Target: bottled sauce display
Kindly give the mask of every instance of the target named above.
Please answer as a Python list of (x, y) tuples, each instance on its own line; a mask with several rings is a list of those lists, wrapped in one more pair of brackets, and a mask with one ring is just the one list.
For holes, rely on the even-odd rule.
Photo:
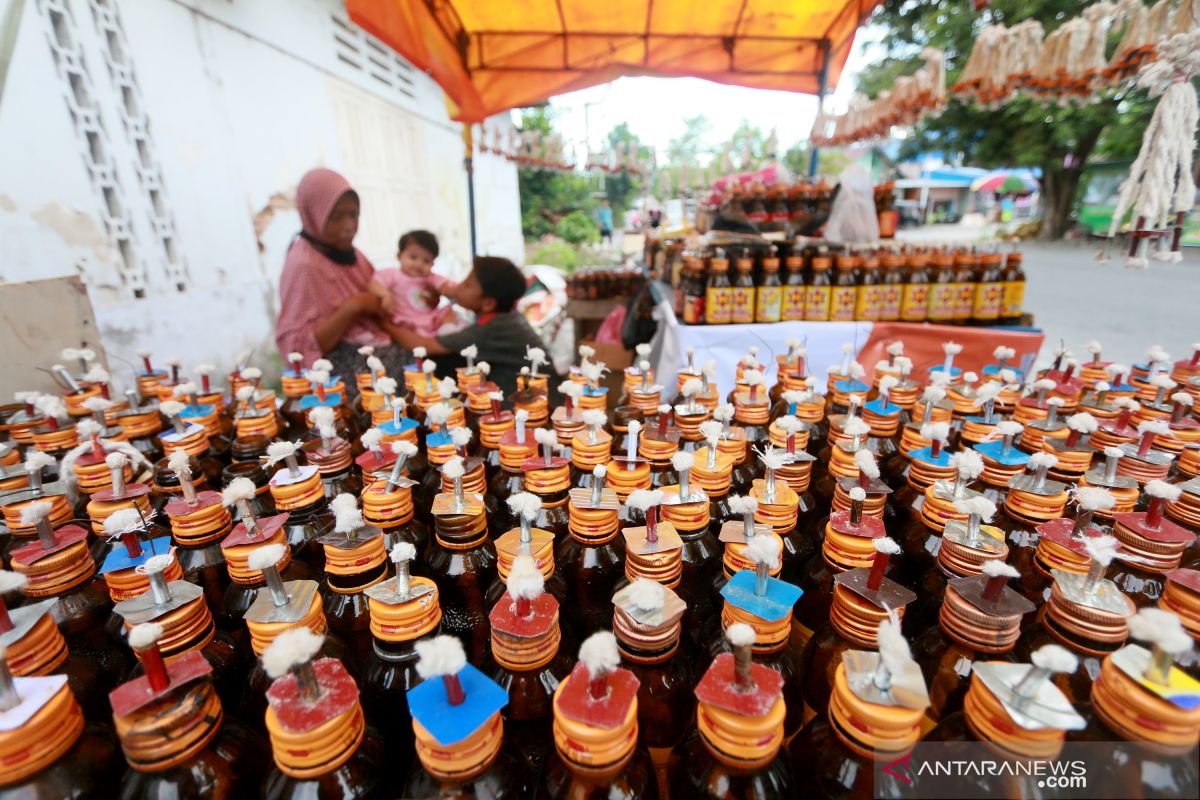
[(872, 246), (807, 245), (784, 241), (747, 249), (733, 245), (687, 250), (673, 279), (676, 318), (684, 324), (768, 323), (785, 321), (898, 321), (983, 326), (1019, 324), (1021, 318), (1025, 278), (1020, 252), (924, 246), (916, 244)]
[[(140, 431), (161, 424), (166, 454), (153, 463), (117, 435), (99, 382), (75, 375), (65, 398), (24, 406), (0, 410), (0, 512), (5, 524), (0, 575), (0, 796), (356, 798), (858, 798), (926, 796), (888, 765), (933, 751), (1006, 765), (1076, 757), (1074, 747), (1104, 748), (1088, 775), (1125, 796), (1197, 797), (1200, 606), (1200, 465), (1192, 391), (1200, 380), (1200, 355), (1176, 361), (1152, 347), (1144, 364), (1107, 370), (1096, 343), (1080, 365), (1060, 346), (1048, 368), (1015, 371), (1016, 352), (964, 331), (931, 365), (893, 339), (869, 370), (848, 345), (822, 382), (822, 345), (769, 338), (728, 365), (733, 381), (697, 346), (673, 381), (642, 345), (611, 400), (595, 350), (587, 346), (551, 400), (545, 355), (533, 347), (514, 394), (503, 396), (470, 346), (447, 376), (422, 353), (395, 379), (366, 346), (352, 375), (290, 357), (279, 400), (245, 356), (223, 389), (189, 384), (177, 367), (138, 373)], [(1003, 283), (1005, 264), (995, 250), (910, 244), (837, 247), (800, 240), (768, 247), (714, 239), (714, 252), (678, 250), (695, 288), (727, 251), (728, 290), (751, 289), (756, 320), (765, 302), (782, 266), (799, 290), (853, 290), (856, 316), (902, 318), (908, 286), (970, 285), (972, 325), (984, 290)], [(956, 775), (953, 795), (1041, 799), (1058, 795), (1021, 775)], [(766, 189), (748, 208), (769, 223), (822, 212), (820, 197)]]

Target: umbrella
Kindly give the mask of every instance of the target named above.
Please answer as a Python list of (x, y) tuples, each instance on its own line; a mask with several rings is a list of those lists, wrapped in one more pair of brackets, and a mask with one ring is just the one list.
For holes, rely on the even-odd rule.
[(1038, 189), (1038, 182), (1030, 176), (1008, 171), (999, 170), (987, 174), (975, 180), (971, 185), (971, 190), (1013, 194), (1024, 194), (1032, 192)]

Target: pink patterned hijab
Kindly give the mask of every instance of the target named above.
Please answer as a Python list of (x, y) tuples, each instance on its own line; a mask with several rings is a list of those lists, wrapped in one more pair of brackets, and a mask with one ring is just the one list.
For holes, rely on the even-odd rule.
[[(304, 233), (294, 241), (288, 251), (280, 281), (280, 310), (276, 324), (276, 343), (285, 361), (289, 352), (301, 352), (307, 365), (324, 355), (315, 338), (315, 328), (349, 298), (365, 291), (374, 273), (374, 267), (362, 253), (355, 250), (352, 263), (337, 263), (330, 255), (330, 249), (320, 238), (333, 207), (344, 194), (353, 190), (348, 181), (336, 171), (319, 167), (304, 174), (297, 188), (295, 202)], [(384, 345), (390, 341), (372, 319), (365, 318), (355, 322), (347, 332), (344, 341), (357, 345), (367, 344)]]

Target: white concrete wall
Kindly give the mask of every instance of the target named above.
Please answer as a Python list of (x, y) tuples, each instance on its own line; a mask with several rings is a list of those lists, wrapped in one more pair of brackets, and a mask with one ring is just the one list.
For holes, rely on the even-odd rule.
[[(334, 0), (27, 0), (0, 107), (0, 282), (17, 282), (78, 273), (87, 284), (115, 376), (129, 375), (120, 365), (140, 346), (183, 357), (189, 366), (206, 360), (227, 368), (238, 351), (250, 347), (272, 358), (277, 282), (287, 244), (300, 227), (290, 200), (302, 172), (319, 164), (342, 171), (361, 193), (364, 209), (358, 244), (379, 267), (392, 264), (397, 236), (408, 228), (428, 227), (443, 241), (438, 270), (457, 277), (466, 272), (470, 251), (460, 125), (449, 121), (440, 88), (386, 49), (374, 49), (348, 21), (341, 3)], [(126, 221), (134, 233), (133, 264), (121, 258), (105, 225), (104, 198), (86, 165), (88, 142), (68, 107), (69, 84), (60, 69), (63, 28), (86, 68)], [(515, 167), (486, 154), (476, 159), (479, 250), (520, 260), (523, 254)], [(153, 180), (161, 180), (160, 207), (154, 214), (135, 145), (103, 19), (114, 8), (120, 20), (119, 59), (131, 72), (152, 147)], [(160, 241), (166, 224), (175, 251), (171, 260)], [(488, 124), (509, 125), (504, 114)]]

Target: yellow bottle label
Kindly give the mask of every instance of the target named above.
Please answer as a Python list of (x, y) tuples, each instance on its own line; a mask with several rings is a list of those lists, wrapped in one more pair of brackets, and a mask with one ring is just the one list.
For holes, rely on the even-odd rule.
[(727, 324), (731, 321), (732, 303), (732, 289), (728, 287), (715, 288), (711, 287), (706, 289), (705, 312), (705, 324)]
[(797, 321), (805, 319), (806, 288), (802, 286), (785, 286), (782, 292), (781, 319), (785, 321)]
[(1023, 309), (1023, 298), (1025, 287), (1025, 281), (1008, 281), (1003, 284), (1004, 288), (1000, 316), (1007, 318), (1021, 316)]
[(754, 322), (755, 292), (754, 287), (734, 287), (732, 291), (732, 299), (731, 322), (737, 324), (745, 324)]
[(998, 283), (981, 283), (976, 285), (972, 318), (980, 320), (995, 320), (999, 315), (1004, 290), (1002, 285)]
[(889, 284), (881, 287), (881, 293), (879, 319), (885, 321), (894, 321), (899, 319), (900, 315), (902, 291), (902, 284)]
[(954, 317), (959, 320), (967, 320), (971, 318), (975, 293), (975, 283), (958, 283)]
[(781, 321), (782, 305), (782, 286), (761, 286), (757, 288), (756, 309), (756, 321), (761, 323), (776, 322)]
[(855, 317), (858, 320), (874, 321), (880, 318), (882, 303), (882, 287), (876, 285), (859, 287)]
[(903, 289), (900, 312), (900, 320), (910, 322), (920, 322), (926, 319), (928, 311), (929, 285), (923, 283), (919, 284), (906, 284)]
[(857, 307), (858, 287), (852, 287), (834, 286), (831, 293), (830, 313), (829, 320), (834, 321), (854, 321)]
[(930, 321), (945, 321), (955, 319), (958, 284), (935, 284), (930, 291), (927, 316)]
[(830, 317), (831, 291), (829, 286), (812, 286), (807, 288), (804, 319), (808, 321), (828, 321)]

